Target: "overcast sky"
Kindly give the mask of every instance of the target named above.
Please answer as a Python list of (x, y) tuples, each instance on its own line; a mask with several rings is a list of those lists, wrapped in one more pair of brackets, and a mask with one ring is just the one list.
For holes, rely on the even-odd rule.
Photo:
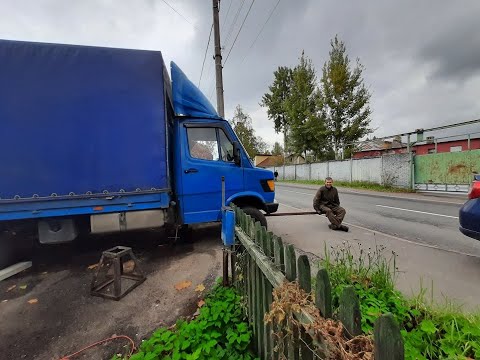
[[(459, 2), (444, 0), (362, 1), (282, 0), (255, 45), (250, 47), (278, 0), (257, 0), (253, 4), (251, 11), (224, 67), (226, 115), (230, 118), (236, 105), (240, 103), (251, 116), (257, 133), (271, 144), (282, 137), (274, 133), (272, 126), (259, 102), (273, 80), (273, 72), (279, 65), (295, 66), (303, 49), (312, 60), (319, 75), (323, 64), (328, 58), (330, 39), (337, 34), (346, 44), (351, 59), (358, 57), (365, 67), (364, 78), (372, 94), (372, 122), (376, 136), (385, 136), (412, 130), (480, 118), (480, 33), (478, 26), (480, 14), (480, 0), (463, 0)], [(161, 50), (166, 62), (175, 61), (194, 82), (198, 83), (212, 20), (212, 0), (167, 0), (183, 17), (175, 12), (161, 0), (0, 0), (0, 38), (7, 39), (52, 42)], [(220, 18), (225, 60), (252, 0), (222, 0)], [(200, 87), (215, 106), (212, 36)], [(480, 131), (480, 124), (459, 131)]]

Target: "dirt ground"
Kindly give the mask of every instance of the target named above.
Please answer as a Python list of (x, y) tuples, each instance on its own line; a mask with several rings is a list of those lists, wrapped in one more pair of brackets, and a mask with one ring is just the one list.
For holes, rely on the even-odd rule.
[[(58, 360), (91, 344), (114, 335), (127, 335), (135, 341), (136, 345), (158, 327), (173, 324), (179, 317), (188, 316), (195, 312), (201, 294), (194, 291), (197, 285), (204, 284), (208, 290), (221, 273), (221, 244), (219, 226), (210, 226), (195, 230), (192, 243), (173, 246), (165, 243), (165, 236), (156, 232), (146, 232), (112, 236), (86, 238), (76, 244), (42, 248), (35, 252), (32, 268), (0, 283), (0, 359), (13, 359)], [(102, 251), (116, 245), (131, 246), (147, 276), (146, 281), (119, 301), (90, 296), (90, 284), (95, 270), (88, 267), (98, 262)], [(128, 341), (120, 339), (87, 351), (74, 359), (110, 359), (114, 353), (126, 353)], [(175, 289), (175, 285), (183, 281), (190, 281), (192, 285), (180, 291)]]

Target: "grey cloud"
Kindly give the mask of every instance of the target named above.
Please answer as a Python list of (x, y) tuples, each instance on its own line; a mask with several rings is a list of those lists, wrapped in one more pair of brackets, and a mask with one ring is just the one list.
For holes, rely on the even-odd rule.
[[(279, 65), (294, 66), (303, 49), (312, 60), (320, 77), (322, 65), (327, 60), (331, 38), (337, 34), (345, 41), (351, 59), (359, 58), (366, 69), (364, 75), (365, 81), (372, 91), (373, 125), (378, 128), (376, 134), (381, 136), (480, 117), (480, 104), (477, 99), (480, 88), (480, 34), (477, 30), (477, 18), (480, 11), (480, 3), (476, 0), (465, 0), (459, 3), (446, 0), (414, 1), (373, 0), (344, 2), (328, 0), (281, 1), (274, 15), (253, 48), (249, 47), (277, 0), (256, 1), (224, 69), (226, 113), (230, 118), (236, 105), (240, 104), (251, 114), (257, 132), (271, 142), (279, 139), (259, 102), (273, 79), (273, 72)], [(87, 0), (79, 2), (67, 2), (59, 0), (5, 0), (0, 2), (0, 11), (3, 17), (0, 27), (0, 38), (77, 43), (96, 45), (146, 48), (162, 50), (166, 61), (175, 60), (196, 84), (198, 80), (212, 20), (211, 0), (168, 0), (172, 5), (184, 14), (195, 27), (187, 23), (160, 0)], [(237, 0), (222, 0), (220, 17), (223, 31), (224, 60), (251, 1), (246, 0), (230, 39), (226, 42), (226, 33), (241, 2)], [(201, 88), (215, 103), (212, 36), (201, 84)], [(224, 18), (232, 1), (229, 17)]]
[(432, 76), (439, 78), (446, 78), (446, 80), (463, 81), (472, 76), (478, 75), (480, 68), (480, 32), (474, 30), (478, 23), (478, 16), (479, 12), (467, 14), (455, 24), (449, 24), (445, 28), (436, 30), (438, 36), (424, 46), (419, 52), (420, 56), (427, 60), (432, 62), (435, 67)]

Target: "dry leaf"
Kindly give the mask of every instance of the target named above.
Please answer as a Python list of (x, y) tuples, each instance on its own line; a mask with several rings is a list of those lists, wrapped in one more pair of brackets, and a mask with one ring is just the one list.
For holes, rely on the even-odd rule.
[(132, 273), (134, 271), (135, 265), (134, 261), (132, 260), (126, 261), (128, 262), (123, 263), (123, 271), (126, 273)]
[(181, 282), (176, 284), (175, 287), (176, 290), (182, 290), (191, 286), (192, 284), (192, 282), (190, 281), (183, 281)]
[(45, 271), (40, 274), (42, 275), (47, 275), (48, 273), (49, 272)]
[(200, 308), (205, 304), (205, 301), (204, 300), (200, 300), (197, 304), (199, 309)]
[(23, 285), (19, 286), (19, 289), (24, 290), (27, 288), (27, 285)]
[(4, 303), (8, 302), (8, 299), (6, 299), (1, 302)]
[(195, 289), (196, 292), (203, 292), (205, 290), (205, 286), (203, 284), (199, 284)]
[(34, 304), (38, 303), (38, 299), (34, 298), (35, 299), (31, 299), (27, 302), (30, 304)]
[(98, 267), (98, 263), (96, 264), (95, 264), (88, 266), (89, 271), (90, 270), (94, 269)]
[(17, 287), (15, 286), (17, 285), (14, 285), (10, 286), (7, 290), (7, 292), (9, 292)]

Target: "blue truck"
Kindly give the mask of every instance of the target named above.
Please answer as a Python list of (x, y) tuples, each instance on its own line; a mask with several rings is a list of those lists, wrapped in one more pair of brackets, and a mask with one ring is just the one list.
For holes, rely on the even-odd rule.
[[(206, 97), (175, 64), (171, 63), (171, 81), (160, 51), (151, 51), (0, 40), (0, 269), (18, 259), (33, 244), (26, 244), (28, 236), (18, 236), (25, 228), (39, 244), (53, 244), (73, 241), (84, 232), (96, 234), (165, 227), (182, 231), (189, 225), (220, 221), (222, 205), (222, 176), (225, 181), (225, 203), (237, 205), (266, 226), (265, 215), (277, 210), (272, 172), (254, 167), (237, 136), (227, 121), (219, 116)], [(16, 231), (15, 241), (2, 240), (2, 235)]]

